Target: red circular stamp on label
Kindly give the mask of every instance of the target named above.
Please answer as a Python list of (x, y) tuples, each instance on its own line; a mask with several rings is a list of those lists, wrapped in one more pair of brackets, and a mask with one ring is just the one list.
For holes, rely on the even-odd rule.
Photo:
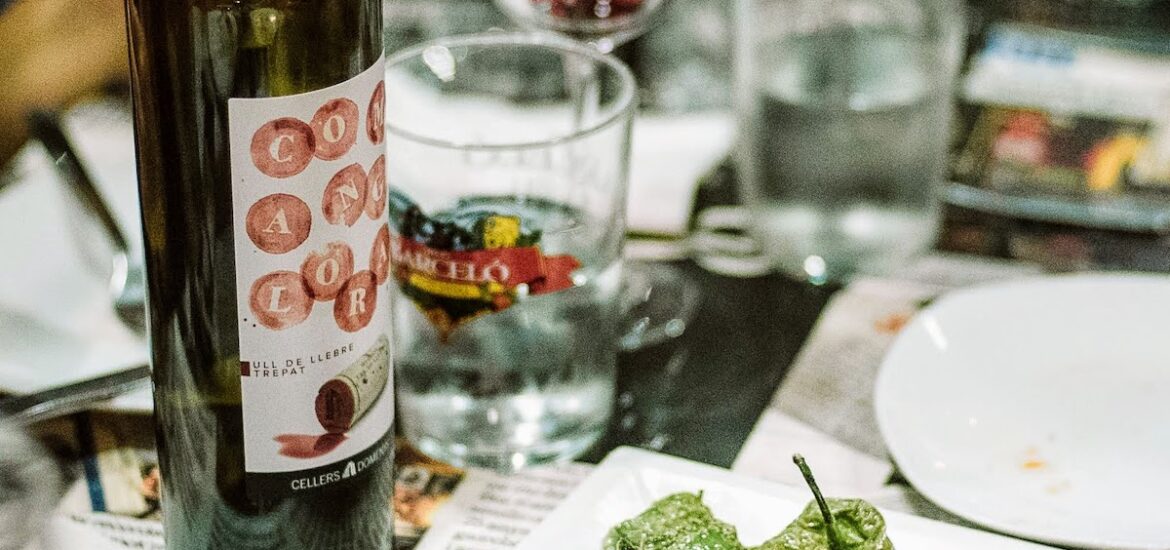
[(367, 326), (372, 318), (376, 307), (377, 299), (377, 289), (375, 277), (370, 271), (363, 270), (353, 275), (338, 293), (334, 302), (334, 317), (339, 327), (346, 332), (355, 332)]
[(311, 230), (312, 216), (309, 206), (298, 197), (287, 194), (273, 194), (259, 200), (250, 207), (245, 220), (247, 233), (254, 244), (263, 251), (272, 254), (284, 254), (300, 246), (307, 238)]
[(386, 208), (387, 194), (386, 171), (386, 166), (385, 155), (380, 155), (371, 167), (367, 177), (368, 185), (368, 190), (365, 205), (365, 213), (370, 219), (379, 220)]
[(316, 142), (315, 154), (319, 158), (325, 160), (335, 160), (341, 158), (349, 151), (356, 141), (358, 132), (359, 114), (359, 108), (352, 100), (344, 98), (337, 98), (329, 101), (319, 108), (312, 119), (311, 126)]
[(367, 177), (360, 165), (353, 164), (344, 168), (332, 177), (325, 189), (322, 201), (322, 211), (327, 221), (331, 224), (352, 226), (361, 216), (364, 210), (368, 192)]
[(381, 80), (377, 85), (370, 100), (367, 112), (367, 133), (371, 142), (375, 144), (381, 144), (384, 138), (385, 126), (385, 83)]
[(288, 271), (279, 271), (265, 275), (253, 283), (250, 295), (250, 307), (257, 320), (264, 326), (273, 330), (282, 330), (296, 325), (304, 321), (310, 314), (314, 301), (307, 293), (303, 279), (299, 273)]
[(354, 258), (353, 253), (349, 246), (341, 242), (333, 242), (326, 245), (324, 252), (312, 251), (301, 266), (301, 274), (310, 295), (317, 301), (326, 301), (333, 300), (341, 288), (352, 275), (354, 268)]
[(262, 173), (275, 178), (286, 178), (297, 175), (305, 169), (312, 159), (316, 148), (316, 142), (312, 128), (301, 120), (288, 117), (273, 120), (260, 127), (255, 133), (252, 140), (250, 150), (253, 162)]
[(388, 224), (384, 224), (377, 234), (374, 240), (370, 255), (370, 270), (375, 276), (377, 285), (385, 283), (389, 275), (390, 267), (390, 261), (389, 252), (390, 240)]

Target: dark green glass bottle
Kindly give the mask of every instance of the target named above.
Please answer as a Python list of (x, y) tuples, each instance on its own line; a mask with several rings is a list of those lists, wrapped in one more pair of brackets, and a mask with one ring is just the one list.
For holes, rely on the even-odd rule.
[[(148, 311), (167, 546), (174, 549), (382, 549), (391, 547), (392, 383), (383, 378), (349, 396), (345, 372), (390, 371), (386, 351), (375, 347), (390, 326), (377, 267), (383, 260), (375, 234), (385, 221), (384, 156), (375, 161), (382, 147), (382, 0), (126, 0), (148, 283)], [(369, 397), (349, 433), (320, 427), (335, 409)], [(325, 380), (334, 384), (327, 411), (313, 401)]]

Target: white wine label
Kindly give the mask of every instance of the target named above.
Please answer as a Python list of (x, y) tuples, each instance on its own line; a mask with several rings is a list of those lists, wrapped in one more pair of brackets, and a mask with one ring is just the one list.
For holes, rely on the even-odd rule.
[(389, 240), (383, 120), (385, 104), (383, 60), (349, 81), (318, 91), (285, 97), (228, 100), (229, 114), (243, 422), (247, 487), (253, 498), (269, 498), (336, 484), (356, 477), (388, 455), (394, 410), (390, 343)]

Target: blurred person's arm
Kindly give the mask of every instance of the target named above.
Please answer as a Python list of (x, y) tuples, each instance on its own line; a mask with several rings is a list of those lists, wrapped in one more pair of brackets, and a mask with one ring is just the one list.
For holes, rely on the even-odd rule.
[(59, 109), (99, 90), (112, 81), (126, 80), (128, 71), (123, 0), (0, 0), (0, 168), (15, 154), (27, 139), (26, 114), (34, 108)]

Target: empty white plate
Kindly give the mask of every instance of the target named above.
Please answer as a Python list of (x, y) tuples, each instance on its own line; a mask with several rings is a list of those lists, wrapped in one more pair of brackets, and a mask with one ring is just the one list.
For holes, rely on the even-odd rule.
[(878, 422), (891, 454), (908, 480), (930, 500), (958, 515), (993, 529), (1040, 541), (1088, 548), (1165, 550), (1170, 544), (1170, 278), (1150, 275), (1081, 275), (1033, 279), (954, 292), (940, 299), (906, 327), (887, 354), (876, 384), (875, 404)]

